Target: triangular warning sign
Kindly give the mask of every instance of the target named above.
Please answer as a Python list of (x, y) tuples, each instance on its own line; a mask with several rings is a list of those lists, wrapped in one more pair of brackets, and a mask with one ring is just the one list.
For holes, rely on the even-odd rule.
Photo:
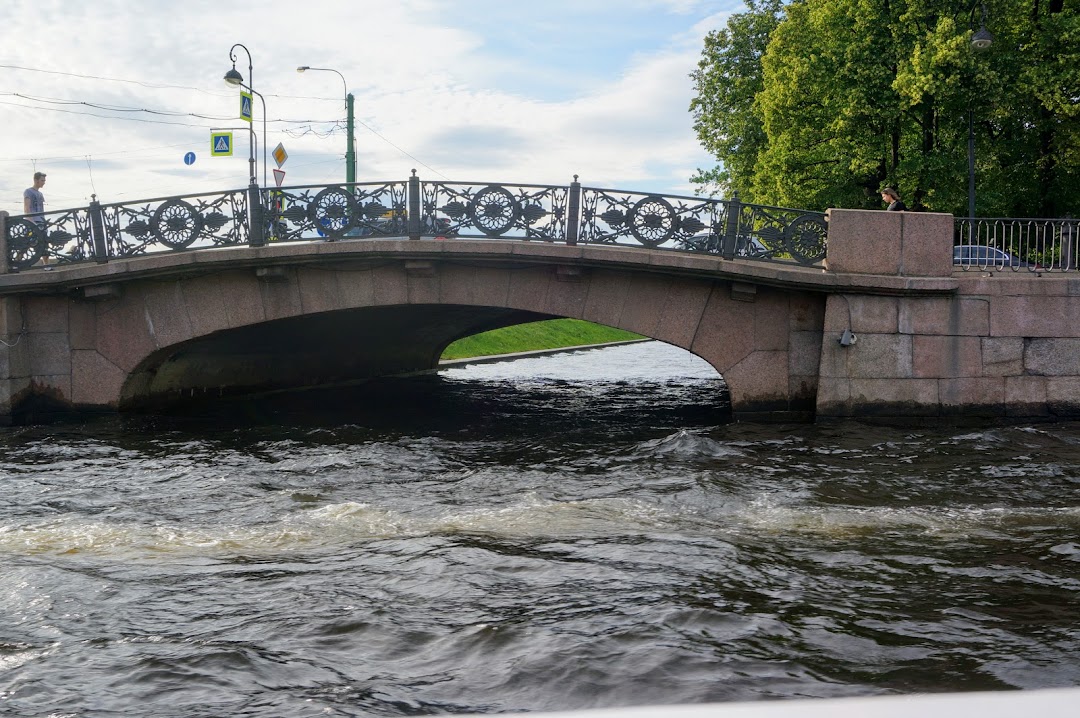
[(215, 147), (215, 151), (220, 152), (229, 152), (229, 143), (227, 137), (222, 136), (217, 138)]

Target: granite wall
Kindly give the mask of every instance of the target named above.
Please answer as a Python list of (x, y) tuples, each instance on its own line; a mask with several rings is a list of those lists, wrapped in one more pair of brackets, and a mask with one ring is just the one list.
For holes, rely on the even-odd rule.
[[(855, 293), (832, 293), (827, 300), (817, 400), (817, 417), (981, 417), (985, 418), (1080, 417), (1080, 280), (1065, 273), (1035, 273), (1028, 271), (952, 271), (953, 219), (949, 215), (832, 210), (830, 217), (828, 268), (832, 271), (917, 277), (953, 276), (957, 289), (947, 296), (877, 296)], [(855, 334), (856, 342), (844, 347), (839, 341), (846, 329)]]

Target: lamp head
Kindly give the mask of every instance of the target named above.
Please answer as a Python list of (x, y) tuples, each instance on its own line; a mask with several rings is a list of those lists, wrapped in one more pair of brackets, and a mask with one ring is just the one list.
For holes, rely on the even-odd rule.
[(302, 73), (308, 69), (310, 69), (310, 66), (300, 66), (295, 70), (299, 73)]
[(240, 86), (243, 82), (243, 76), (236, 69), (234, 65), (231, 70), (227, 72), (224, 78), (225, 82), (231, 86)]
[[(979, 30), (972, 35), (971, 42), (972, 49), (981, 50), (990, 47), (993, 41), (993, 36), (986, 28), (986, 23), (988, 15), (988, 11), (985, 3), (981, 3), (982, 18)], [(973, 19), (974, 19), (975, 6), (973, 5), (971, 10), (972, 18), (971, 27), (974, 27)]]
[(993, 42), (993, 36), (986, 28), (984, 24), (971, 38), (971, 44), (972, 48), (979, 50), (985, 49), (991, 46)]

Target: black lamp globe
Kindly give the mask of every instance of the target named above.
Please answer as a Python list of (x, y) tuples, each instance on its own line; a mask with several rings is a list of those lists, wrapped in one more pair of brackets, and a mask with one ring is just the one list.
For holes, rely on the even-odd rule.
[(980, 50), (985, 49), (991, 46), (993, 42), (993, 35), (983, 26), (971, 37), (971, 46), (975, 49)]

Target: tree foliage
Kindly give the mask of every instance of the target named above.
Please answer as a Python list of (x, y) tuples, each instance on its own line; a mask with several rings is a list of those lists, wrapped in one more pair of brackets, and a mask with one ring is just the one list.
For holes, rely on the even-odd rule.
[[(693, 180), (723, 193), (739, 192), (744, 201), (802, 208), (850, 207), (880, 208), (879, 188), (899, 187), (909, 207), (964, 215), (967, 211), (968, 131), (975, 137), (978, 213), (982, 216), (1058, 216), (1077, 211), (1080, 189), (1080, 19), (1075, 0), (990, 0), (986, 3), (927, 0), (753, 0), (722, 29), (709, 34), (694, 79), (698, 93), (691, 105), (697, 137), (721, 164), (700, 172)], [(988, 49), (974, 50), (969, 40), (984, 19), (995, 40)]]

